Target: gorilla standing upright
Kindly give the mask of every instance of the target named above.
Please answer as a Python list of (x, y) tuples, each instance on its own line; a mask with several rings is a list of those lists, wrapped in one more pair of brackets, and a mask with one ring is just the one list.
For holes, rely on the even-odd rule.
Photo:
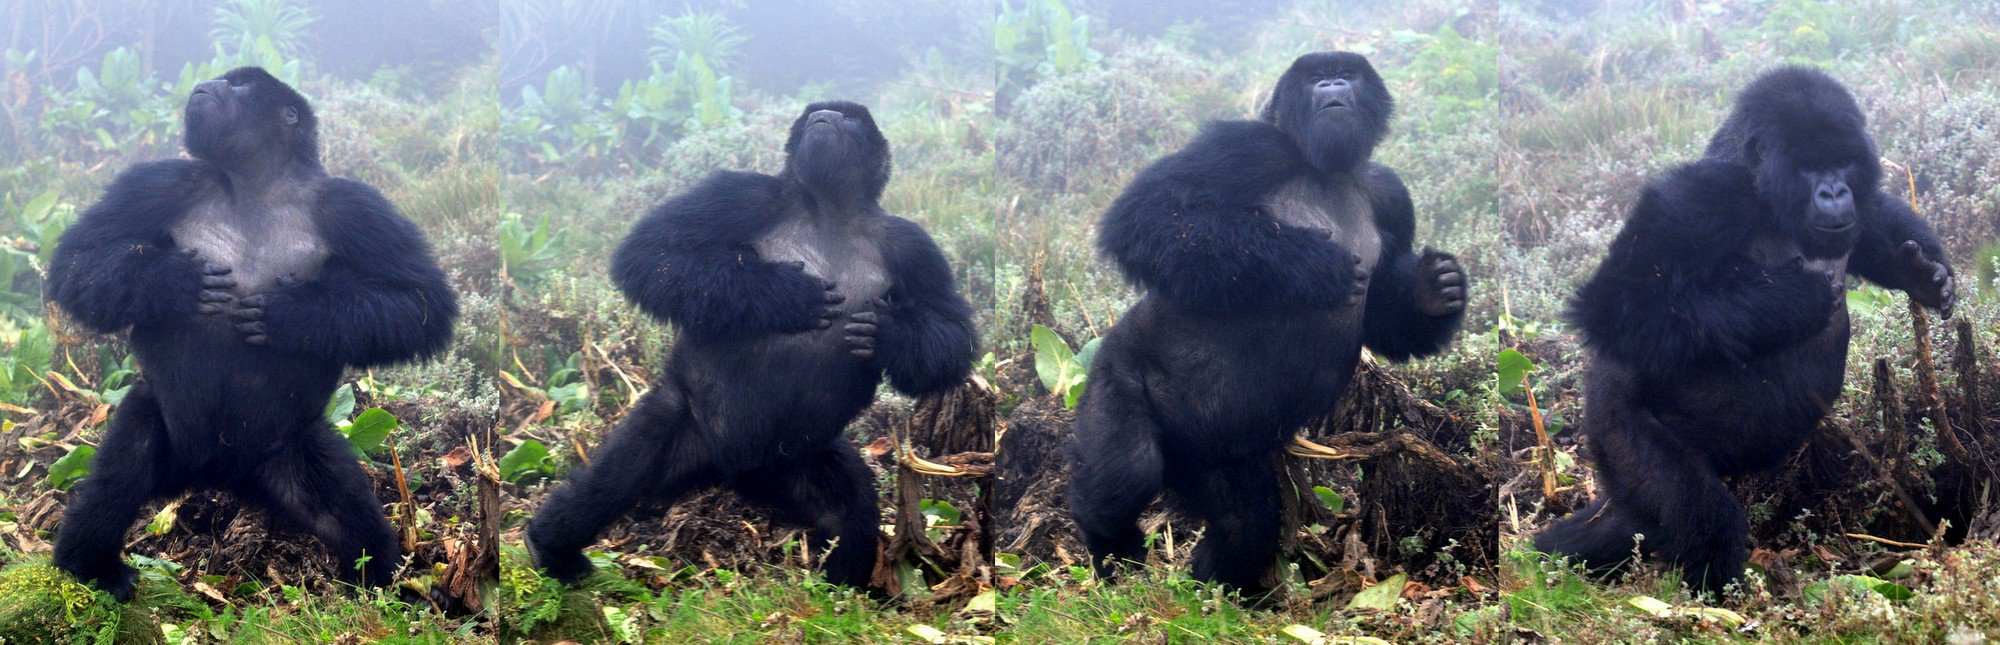
[(528, 539), (537, 563), (558, 579), (573, 583), (593, 569), (582, 551), (604, 527), (641, 501), (671, 502), (713, 485), (729, 486), (750, 502), (776, 510), (784, 522), (808, 525), (815, 551), (839, 541), (822, 559), (828, 580), (852, 586), (866, 585), (876, 561), (880, 519), (872, 474), (842, 430), (871, 403), (884, 374), (896, 389), (916, 396), (955, 388), (970, 372), (975, 339), (969, 304), (953, 289), (951, 268), (931, 238), (913, 222), (886, 214), (878, 203), (891, 171), (889, 149), (866, 107), (845, 101), (810, 104), (791, 127), (784, 170), (779, 176), (723, 171), (657, 208), (637, 224), (612, 258), (612, 277), (626, 295), (648, 313), (675, 325), (681, 334), (662, 374), (584, 469), (547, 498), (528, 528)]
[(1593, 356), (1586, 381), (1585, 431), (1597, 478), (1596, 500), (1535, 537), (1536, 549), (1574, 556), (1593, 569), (1611, 570), (1630, 558), (1635, 549), (1679, 566), (1685, 582), (1700, 590), (1717, 591), (1740, 575), (1748, 556), (1747, 519), (1722, 478), (1769, 469), (1794, 453), (1841, 393), (1849, 335), (1844, 276), (1853, 273), (1949, 315), (1956, 293), (1938, 238), (1901, 198), (1878, 192), (1879, 156), (1857, 103), (1837, 81), (1814, 69), (1787, 66), (1767, 73), (1745, 88), (1701, 160), (1676, 169), (1648, 185), (1596, 273), (1582, 288), (1570, 312)]
[(455, 299), (418, 229), (365, 183), (329, 177), (320, 166), (315, 117), (304, 98), (260, 68), (241, 68), (197, 85), (186, 106), (185, 147), (194, 158), (141, 163), (125, 171), (58, 243), (48, 277), (47, 296), (77, 321), (104, 334), (127, 328), (141, 369), (140, 381), (123, 401), (65, 513), (56, 542), (55, 565), (123, 600), (131, 597), (135, 570), (119, 560), (124, 535), (146, 502), (197, 487), (222, 488), (311, 530), (336, 556), (338, 576), (372, 585), (388, 583), (400, 560), (397, 538), (347, 444), (322, 418), (344, 367), (381, 365), (432, 355), (447, 346), (458, 310)]
[(1394, 101), (1365, 57), (1340, 51), (1302, 55), (1280, 78), (1258, 121), (1213, 122), (1185, 148), (1147, 167), (1107, 211), (1101, 224), (1099, 247), (1146, 294), (1106, 336), (1092, 368), (1071, 448), (1071, 507), (1099, 574), (1110, 575), (1115, 561), (1142, 561), (1146, 557), (1137, 517), (1163, 489), (1208, 527), (1195, 555), (1194, 576), (1256, 593), (1276, 555), (1281, 524), (1274, 458), (1303, 423), (1334, 408), (1350, 380), (1363, 345), (1396, 361), (1435, 352), (1448, 342), (1462, 318), (1466, 294), (1465, 277), (1453, 256), (1429, 250), (1413, 254), (1414, 208), (1397, 173), (1368, 159), (1388, 128)]

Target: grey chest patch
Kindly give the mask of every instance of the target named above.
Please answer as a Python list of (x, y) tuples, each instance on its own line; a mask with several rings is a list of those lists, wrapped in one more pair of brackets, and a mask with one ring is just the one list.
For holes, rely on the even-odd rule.
[(198, 205), (170, 231), (177, 247), (195, 250), (201, 260), (230, 267), (237, 284), (234, 291), (241, 297), (268, 291), (281, 276), (309, 280), (316, 278), (329, 253), (306, 208), (296, 204), (255, 207), (238, 206), (225, 199), (215, 199)]
[(849, 313), (865, 308), (870, 300), (888, 292), (890, 283), (876, 237), (860, 232), (867, 226), (861, 224), (841, 225), (820, 223), (803, 216), (797, 216), (776, 227), (754, 245), (761, 258), (773, 262), (801, 262), (806, 273), (830, 281), (846, 299), (839, 307)]
[(1334, 240), (1361, 259), (1364, 265), (1374, 266), (1381, 252), (1381, 240), (1375, 224), (1371, 205), (1357, 183), (1350, 182), (1327, 187), (1304, 179), (1289, 182), (1267, 199), (1266, 206), (1274, 218), (1286, 225), (1330, 232)]

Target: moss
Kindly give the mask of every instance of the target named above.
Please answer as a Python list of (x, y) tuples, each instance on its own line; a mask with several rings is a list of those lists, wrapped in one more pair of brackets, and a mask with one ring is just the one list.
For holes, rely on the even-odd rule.
[(31, 560), (0, 572), (0, 643), (37, 643), (148, 644), (165, 642), (157, 624), (143, 608), (116, 603), (109, 595), (83, 585), (45, 560)]

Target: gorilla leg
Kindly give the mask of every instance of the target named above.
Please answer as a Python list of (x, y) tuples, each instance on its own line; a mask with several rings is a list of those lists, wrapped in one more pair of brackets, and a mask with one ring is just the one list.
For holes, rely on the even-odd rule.
[(876, 565), (880, 528), (879, 502), (872, 473), (850, 440), (843, 434), (820, 455), (779, 461), (756, 468), (738, 477), (730, 486), (747, 501), (772, 510), (781, 522), (809, 527), (811, 548), (824, 554), (822, 561), (827, 580), (854, 588), (867, 587)]
[(1635, 534), (1652, 535), (1658, 532), (1650, 529), (1643, 520), (1624, 510), (1607, 506), (1608, 492), (1600, 489), (1598, 496), (1591, 503), (1554, 523), (1535, 536), (1533, 543), (1536, 550), (1545, 553), (1566, 555), (1589, 570), (1600, 575), (1614, 572), (1633, 559), (1636, 543)]
[(1671, 438), (1682, 434), (1649, 415), (1599, 434), (1597, 450), (1609, 514), (1615, 522), (1602, 530), (1640, 532), (1650, 527), (1640, 547), (1646, 552), (1681, 568), (1684, 582), (1696, 590), (1716, 592), (1739, 576), (1748, 558), (1747, 520), (1742, 508), (1702, 452), (1677, 445)]
[(336, 575), (346, 581), (376, 588), (391, 583), (402, 556), (397, 534), (389, 523), (365, 473), (344, 440), (322, 421), (316, 418), (293, 430), (274, 458), (255, 469), (245, 495), (312, 533), (328, 550), (335, 560)]
[(1234, 587), (1248, 597), (1268, 590), (1262, 579), (1273, 563), (1279, 547), (1281, 513), (1273, 462), (1267, 458), (1204, 463), (1174, 470), (1189, 474), (1168, 484), (1185, 510), (1205, 521), (1206, 530), (1196, 549), (1191, 574), (1197, 579), (1221, 583)]
[(1087, 392), (1076, 426), (1077, 436), (1070, 455), (1072, 470), (1068, 494), (1073, 517), (1081, 532), (1097, 576), (1110, 579), (1123, 562), (1142, 564), (1146, 561), (1145, 541), (1137, 523), (1142, 512), (1163, 490), (1162, 473), (1163, 461), (1158, 441), (1158, 428), (1146, 414), (1147, 403), (1115, 378), (1103, 378)]
[(644, 395), (606, 442), (592, 453), (592, 463), (575, 471), (566, 485), (549, 494), (527, 527), (527, 544), (537, 564), (561, 582), (576, 583), (591, 574), (594, 567), (582, 551), (607, 526), (642, 501), (651, 499), (669, 503), (714, 482), (705, 448), (697, 438), (684, 396), (669, 378)]
[(159, 405), (143, 379), (120, 405), (104, 439), (100, 443), (91, 462), (91, 473), (79, 484), (63, 516), (54, 551), (54, 564), (77, 578), (90, 583), (123, 602), (131, 599), (136, 570), (120, 561), (125, 531), (136, 521), (145, 503), (152, 499), (178, 492), (184, 486), (164, 456), (165, 424)]

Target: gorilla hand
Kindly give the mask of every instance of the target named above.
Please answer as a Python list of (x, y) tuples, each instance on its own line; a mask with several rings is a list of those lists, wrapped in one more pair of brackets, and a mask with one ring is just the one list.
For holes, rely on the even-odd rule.
[(1956, 299), (1955, 280), (1949, 267), (1942, 263), (1929, 258), (1916, 241), (1910, 240), (1901, 245), (1897, 259), (1903, 273), (1909, 277), (1907, 291), (1912, 300), (1923, 306), (1938, 310), (1943, 318), (1948, 319), (1953, 315)]
[[(197, 298), (196, 313), (210, 315), (222, 313), (226, 305), (235, 300), (232, 290), (238, 283), (227, 275), (233, 271), (230, 267), (211, 262), (201, 262), (198, 266), (201, 285)], [(190, 260), (196, 259), (196, 251), (192, 249), (181, 250), (182, 256)]]
[(888, 316), (882, 312), (888, 308), (888, 304), (883, 298), (876, 298), (870, 301), (870, 310), (855, 313), (850, 316), (851, 322), (843, 327), (844, 340), (851, 354), (859, 358), (866, 359), (872, 358), (876, 343), (876, 337), (881, 327), (889, 322)]
[(791, 325), (782, 330), (789, 333), (800, 333), (830, 328), (842, 313), (836, 305), (843, 303), (846, 297), (838, 292), (836, 286), (831, 282), (805, 272), (805, 265), (803, 261), (784, 262), (778, 265), (795, 273), (797, 278), (808, 281), (817, 288), (807, 302), (800, 324)]
[[(264, 309), (270, 302), (270, 296), (266, 294), (257, 294), (238, 301), (237, 307), (230, 315), (238, 332), (242, 334), (246, 343), (257, 346), (267, 345), (266, 327), (263, 321)], [(281, 290), (296, 286), (299, 281), (289, 276), (278, 277), (276, 287)]]
[(1435, 317), (1461, 313), (1466, 304), (1466, 285), (1463, 270), (1454, 256), (1426, 247), (1418, 262), (1415, 300), (1419, 310), (1426, 315)]

